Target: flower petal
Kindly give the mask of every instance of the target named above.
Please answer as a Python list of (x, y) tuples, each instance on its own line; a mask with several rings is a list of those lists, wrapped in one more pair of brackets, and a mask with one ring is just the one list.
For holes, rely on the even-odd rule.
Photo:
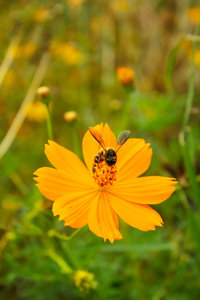
[(74, 173), (70, 173), (72, 170), (69, 172), (46, 167), (44, 167), (37, 170), (34, 174), (39, 177), (33, 178), (38, 182), (37, 186), (42, 194), (49, 199), (54, 201), (60, 197), (69, 193), (74, 192), (78, 189), (81, 191), (87, 191), (89, 192), (96, 189), (93, 180), (85, 166), (86, 173), (81, 176), (79, 174), (76, 174), (76, 170), (74, 170)]
[(104, 192), (100, 192), (96, 198), (95, 198), (90, 207), (88, 217), (88, 223), (89, 229), (93, 232), (98, 236), (104, 238), (105, 242), (107, 238), (112, 243), (116, 240), (122, 239), (121, 233), (118, 230), (119, 225), (118, 223), (118, 219), (116, 214), (110, 205), (105, 193)]
[(152, 154), (152, 150), (153, 149), (149, 148), (150, 144), (145, 142), (143, 139), (135, 139), (131, 138), (120, 148), (118, 154), (117, 152), (118, 159), (117, 164), (118, 176), (117, 180), (120, 181), (125, 181), (130, 178), (137, 177), (144, 173), (149, 167), (151, 160)]
[(157, 212), (147, 205), (134, 203), (132, 202), (127, 201), (120, 197), (118, 197), (114, 195), (108, 194), (108, 198), (112, 207), (117, 214), (128, 224), (133, 227), (143, 231), (155, 230), (155, 226), (162, 226), (163, 222), (162, 218), (160, 216)]
[(128, 201), (137, 203), (146, 204), (157, 204), (162, 202), (169, 198), (175, 189), (174, 184), (179, 183), (172, 178), (157, 176), (145, 176), (147, 177), (131, 178), (127, 181), (116, 182), (109, 190), (109, 194), (114, 194), (115, 196), (124, 198)]
[(87, 223), (88, 211), (91, 204), (97, 192), (96, 190), (90, 192), (86, 191), (77, 192), (69, 193), (66, 195), (57, 199), (54, 203), (52, 208), (54, 215), (59, 215), (59, 220), (64, 220), (65, 222), (65, 226), (69, 226), (73, 228), (80, 228), (86, 225)]
[(50, 145), (46, 144), (45, 147), (45, 153), (48, 159), (53, 166), (57, 169), (59, 169), (65, 171), (69, 174), (76, 174), (76, 176), (78, 176), (85, 177), (85, 176), (89, 177), (90, 175), (85, 166), (77, 156), (72, 152), (56, 143), (52, 141), (48, 141)]
[[(100, 145), (94, 138), (88, 130), (84, 136), (83, 138), (82, 145), (82, 150), (85, 162), (90, 172), (92, 173), (92, 165), (94, 161), (94, 157), (98, 154), (99, 151), (102, 147)], [(103, 128), (103, 123), (99, 124), (101, 125), (96, 125), (94, 128), (100, 132), (105, 143), (106, 147), (115, 147), (116, 145), (116, 139), (114, 134), (111, 130), (107, 122)]]

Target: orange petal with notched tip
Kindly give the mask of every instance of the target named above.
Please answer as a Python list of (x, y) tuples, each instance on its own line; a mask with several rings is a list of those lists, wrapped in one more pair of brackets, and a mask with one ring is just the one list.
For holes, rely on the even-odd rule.
[(107, 193), (107, 196), (110, 203), (115, 212), (128, 224), (133, 227), (143, 231), (155, 230), (155, 226), (162, 226), (163, 222), (162, 218), (160, 216), (157, 212), (147, 205), (130, 202), (120, 197)]
[(157, 204), (162, 202), (169, 198), (176, 188), (172, 186), (178, 183), (172, 178), (157, 176), (145, 176), (147, 177), (131, 178), (127, 181), (116, 182), (111, 188), (107, 190), (110, 195), (114, 195), (120, 198), (126, 199), (128, 201), (143, 204)]
[(130, 179), (131, 178), (137, 177), (144, 173), (149, 167), (151, 160), (152, 154), (152, 150), (153, 149), (149, 148), (150, 144), (145, 142), (143, 139), (129, 139), (119, 150), (117, 153), (117, 167), (118, 173), (117, 180), (125, 182), (125, 181)]
[[(91, 134), (88, 130), (84, 136), (83, 138), (82, 145), (82, 150), (85, 162), (90, 172), (92, 173), (92, 165), (94, 161), (94, 157), (98, 154), (99, 150), (102, 148), (99, 144)], [(111, 130), (108, 124), (105, 124), (104, 128), (102, 123), (99, 125), (94, 126), (94, 129), (98, 130), (100, 132), (103, 139), (105, 143), (106, 147), (111, 147), (115, 148), (116, 144), (116, 139), (114, 134)]]
[(105, 242), (107, 238), (112, 243), (116, 240), (122, 239), (122, 235), (121, 234), (118, 230), (119, 225), (118, 222), (118, 218), (116, 214), (110, 205), (107, 198), (106, 197), (104, 192), (100, 192), (91, 204), (88, 215), (88, 223), (89, 229), (93, 232), (98, 236), (104, 239)]
[(53, 210), (54, 215), (59, 215), (59, 220), (63, 220), (65, 221), (65, 225), (74, 228), (79, 228), (85, 226), (87, 223), (88, 210), (89, 210), (91, 203), (97, 193), (97, 191), (90, 191), (92, 192), (84, 191), (79, 191), (77, 192), (69, 193), (66, 195), (59, 198), (54, 202), (52, 210)]

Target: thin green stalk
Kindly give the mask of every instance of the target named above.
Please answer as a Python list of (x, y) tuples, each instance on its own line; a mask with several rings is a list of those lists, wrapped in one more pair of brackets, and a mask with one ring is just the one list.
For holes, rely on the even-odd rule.
[(60, 256), (51, 248), (46, 251), (46, 254), (59, 265), (63, 273), (70, 274), (73, 272), (73, 269), (68, 265), (64, 259)]
[(129, 121), (131, 108), (131, 91), (133, 91), (129, 88), (131, 87), (126, 87), (124, 88), (125, 92), (125, 102), (123, 116), (123, 122), (122, 127), (123, 129), (127, 129)]
[(187, 95), (185, 110), (183, 118), (182, 127), (183, 132), (185, 131), (185, 127), (187, 126), (189, 119), (191, 108), (194, 96), (194, 80), (195, 70), (194, 57), (194, 53), (196, 48), (194, 45), (192, 48), (192, 59), (190, 67), (189, 87), (188, 95), (188, 97)]
[(183, 132), (179, 134), (179, 141), (182, 148), (182, 152), (184, 161), (185, 167), (187, 171), (192, 189), (193, 189), (195, 198), (197, 202), (199, 205), (200, 207), (200, 191), (199, 186), (197, 180), (196, 174), (192, 163), (189, 151), (189, 148), (187, 144), (187, 140), (185, 143), (185, 136)]
[[(197, 47), (197, 43), (195, 41), (192, 46), (192, 53), (190, 70), (189, 85), (188, 95), (187, 96), (185, 110), (183, 118), (182, 126), (182, 130), (179, 136), (179, 141), (182, 148), (182, 151), (184, 162), (185, 167), (188, 174), (189, 178), (194, 194), (196, 200), (199, 204), (200, 206), (200, 190), (197, 181), (195, 170), (193, 165), (192, 162), (189, 151), (189, 147), (187, 135), (187, 125), (189, 120), (191, 108), (194, 96), (194, 85), (195, 71), (194, 54)], [(198, 32), (198, 25), (196, 29), (196, 35)]]
[(72, 123), (71, 122), (70, 127), (72, 131), (72, 133), (73, 145), (75, 154), (80, 158), (81, 157), (80, 148), (79, 139), (77, 133), (77, 125), (76, 123)]
[(46, 104), (47, 112), (47, 128), (48, 138), (51, 140), (53, 140), (53, 136), (52, 125), (51, 116), (49, 108), (49, 106), (50, 105)]
[(15, 138), (20, 128), (21, 127), (26, 116), (25, 112), (27, 111), (27, 108), (29, 104), (33, 101), (35, 96), (35, 92), (42, 81), (46, 71), (49, 63), (50, 57), (48, 53), (44, 53), (42, 56), (29, 88), (27, 93), (22, 104), (13, 121), (3, 140), (0, 145), (0, 159), (3, 157), (8, 150)]
[[(194, 55), (197, 48), (197, 41), (199, 40), (194, 40), (194, 43), (193, 41), (192, 45), (191, 61), (190, 68), (189, 87), (188, 95), (188, 97), (187, 95), (185, 110), (183, 118), (182, 127), (182, 131), (184, 132), (189, 120), (190, 113), (193, 100), (194, 96), (194, 84), (195, 72), (195, 68)], [(198, 36), (198, 35), (200, 27), (199, 23), (196, 27), (195, 34), (194, 36)]]
[(57, 232), (56, 231), (55, 229), (52, 229), (48, 231), (48, 236), (53, 237), (51, 236), (56, 237), (60, 239), (65, 240), (67, 241), (72, 239), (81, 229), (82, 228), (77, 228), (79, 229), (74, 230), (74, 232), (69, 236), (64, 235)]

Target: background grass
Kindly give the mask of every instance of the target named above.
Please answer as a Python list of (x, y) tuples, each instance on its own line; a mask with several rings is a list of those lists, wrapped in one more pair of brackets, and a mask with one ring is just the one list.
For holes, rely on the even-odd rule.
[[(186, 300), (200, 298), (200, 235), (199, 212), (200, 198), (199, 187), (200, 153), (199, 106), (200, 89), (199, 84), (200, 74), (198, 56), (200, 50), (198, 25), (188, 17), (188, 9), (196, 4), (196, 1), (170, 1), (154, 0), (130, 1), (126, 0), (96, 1), (65, 0), (35, 1), (0, 1), (0, 57), (1, 61), (0, 76), (0, 140), (5, 142), (5, 137), (28, 92), (27, 103), (38, 100), (35, 94), (38, 85), (45, 85), (50, 88), (52, 95), (51, 109), (54, 140), (74, 152), (73, 128), (63, 120), (63, 113), (74, 109), (78, 114), (76, 129), (81, 153), (81, 140), (88, 127), (107, 121), (116, 135), (124, 129), (131, 129), (132, 137), (142, 138), (151, 143), (153, 151), (152, 163), (146, 174), (176, 177), (179, 182), (176, 192), (165, 202), (155, 207), (163, 218), (165, 226), (152, 232), (142, 232), (127, 225), (121, 221), (120, 230), (124, 239), (116, 242), (112, 245), (91, 233), (87, 226), (82, 229), (74, 236), (68, 240), (73, 231), (53, 216), (51, 210), (52, 202), (41, 196), (33, 180), (33, 172), (39, 167), (49, 165), (43, 151), (48, 138), (45, 121), (41, 122), (39, 118), (42, 108), (37, 112), (32, 108), (28, 114), (25, 108), (21, 118), (22, 123), (0, 162), (0, 299), (35, 299), (40, 300), (65, 298), (66, 299), (135, 299), (139, 300), (154, 299)], [(125, 91), (116, 78), (116, 67), (130, 66), (135, 71), (135, 90), (130, 94), (131, 106), (128, 128), (122, 128), (121, 116), (125, 105)], [(74, 284), (73, 275), (68, 273), (68, 266), (75, 270), (86, 270), (94, 275), (97, 286), (95, 290), (81, 291)]]

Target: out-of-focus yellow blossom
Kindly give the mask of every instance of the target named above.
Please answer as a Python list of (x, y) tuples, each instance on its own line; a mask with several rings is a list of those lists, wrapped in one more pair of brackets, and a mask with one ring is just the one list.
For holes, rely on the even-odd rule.
[(197, 49), (194, 54), (194, 64), (198, 67), (200, 68), (200, 50), (198, 49)]
[(84, 292), (88, 292), (91, 289), (96, 289), (97, 285), (97, 283), (94, 279), (94, 274), (92, 273), (90, 273), (84, 270), (79, 270), (75, 272), (74, 277), (74, 282), (77, 288), (80, 290)]
[(19, 209), (19, 208), (22, 204), (13, 200), (6, 199), (6, 201), (2, 201), (2, 208), (8, 211), (13, 211)]
[(65, 112), (63, 118), (64, 116), (64, 120), (68, 123), (75, 123), (78, 117), (77, 113), (74, 111), (67, 111), (69, 112)]
[(195, 7), (191, 8), (187, 11), (189, 22), (193, 24), (197, 24), (200, 23), (200, 7)]
[(50, 20), (52, 17), (50, 9), (49, 9), (46, 7), (41, 7), (37, 10), (36, 11), (34, 16), (35, 20), (40, 21), (38, 22), (43, 21)]
[(126, 0), (113, 0), (115, 1), (111, 1), (110, 3), (113, 10), (116, 14), (121, 14), (126, 13), (130, 11), (130, 2)]
[(27, 117), (30, 121), (41, 122), (45, 121), (47, 116), (46, 107), (43, 103), (37, 100), (28, 106), (26, 114)]
[(65, 0), (65, 2), (66, 2), (72, 7), (78, 7), (82, 5), (85, 0)]
[(20, 45), (18, 47), (16, 53), (16, 58), (21, 58), (19, 57), (27, 58), (31, 57), (35, 54), (36, 50), (36, 45), (33, 43), (26, 43), (28, 44)]
[(16, 76), (17, 76), (15, 72), (11, 70), (8, 70), (4, 78), (3, 84), (8, 87), (13, 87), (15, 85), (16, 81)]
[(116, 73), (117, 71), (117, 76), (118, 80), (122, 85), (127, 86), (131, 85), (133, 83), (135, 76), (135, 75), (132, 69), (128, 67), (119, 67), (118, 69), (117, 67)]
[(83, 62), (83, 55), (78, 49), (78, 48), (73, 45), (69, 43), (59, 43), (53, 42), (50, 49), (51, 49), (52, 54), (57, 56), (61, 58), (65, 61), (66, 64), (71, 65), (78, 65)]
[(186, 54), (188, 58), (188, 60), (192, 61), (192, 55), (193, 57), (194, 63), (196, 67), (200, 68), (200, 49), (196, 49), (193, 54), (192, 51), (192, 42), (188, 40), (185, 40), (182, 47), (183, 50)]

